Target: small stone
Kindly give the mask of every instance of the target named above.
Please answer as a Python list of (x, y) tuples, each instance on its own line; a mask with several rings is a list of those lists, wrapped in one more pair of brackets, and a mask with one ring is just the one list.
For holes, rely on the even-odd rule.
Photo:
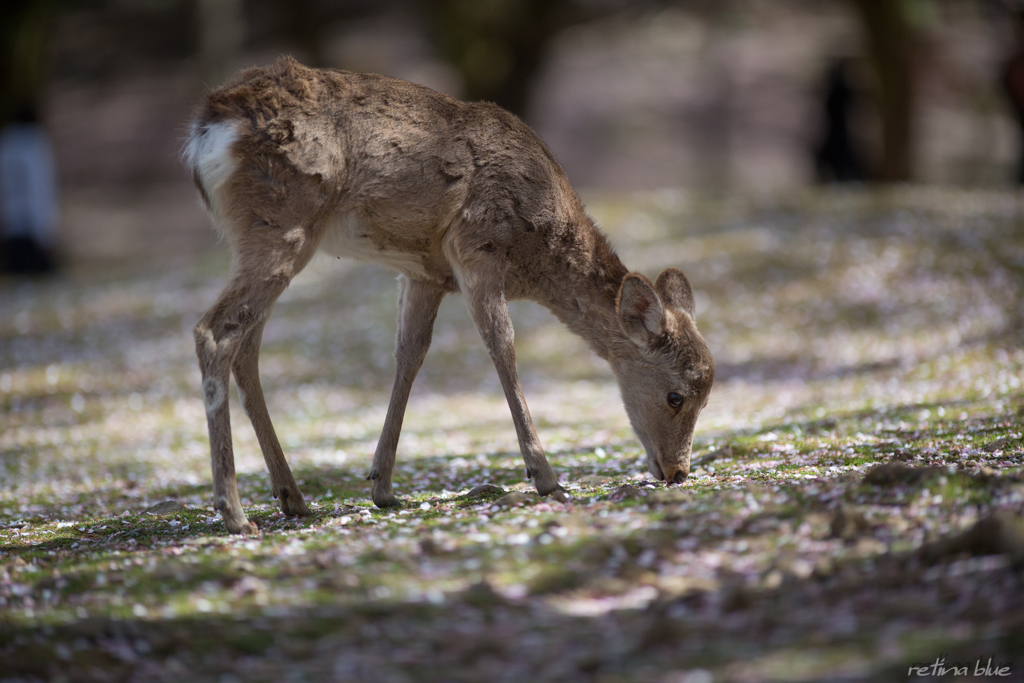
[(830, 533), (830, 538), (837, 538), (847, 541), (851, 541), (860, 536), (869, 529), (869, 523), (862, 513), (844, 508), (839, 508), (836, 511), (831, 522)]
[(594, 487), (598, 487), (611, 482), (612, 478), (607, 476), (592, 474), (591, 475), (587, 475), (579, 479), (578, 483), (582, 486), (593, 488)]
[(913, 467), (898, 461), (891, 461), (879, 465), (870, 470), (864, 477), (863, 482), (870, 485), (885, 486), (900, 484), (912, 484), (933, 475), (944, 473), (944, 468), (932, 466), (926, 467)]
[(981, 449), (990, 453), (1005, 450), (1010, 443), (1011, 439), (1006, 437), (995, 440), (986, 445)]
[(740, 485), (743, 490), (755, 495), (763, 495), (769, 493), (770, 489), (762, 483), (755, 480), (748, 480), (741, 483)]
[(727, 613), (731, 612), (744, 610), (749, 608), (755, 603), (755, 596), (752, 591), (741, 583), (737, 583), (728, 586), (723, 589), (721, 607), (722, 611)]
[(534, 494), (515, 492), (510, 492), (495, 500), (492, 504), (501, 507), (513, 507), (526, 504), (533, 504), (539, 501), (538, 495)]
[(618, 488), (611, 494), (611, 498), (615, 500), (622, 500), (640, 497), (643, 495), (641, 489), (635, 486), (629, 485), (623, 485)]
[(181, 542), (184, 545), (207, 546), (218, 545), (222, 545), (228, 542), (228, 540), (222, 537), (201, 536), (182, 540)]
[(690, 491), (684, 489), (672, 488), (667, 488), (662, 490), (658, 490), (648, 495), (648, 499), (651, 503), (658, 504), (672, 504), (685, 502), (692, 499), (692, 495)]
[(999, 476), (995, 469), (988, 467), (981, 467), (974, 473), (974, 477), (977, 481), (986, 482)]
[(919, 551), (921, 559), (927, 564), (934, 564), (948, 558), (963, 554), (974, 556), (998, 554), (1007, 554), (1014, 567), (1024, 567), (1024, 518), (1007, 510), (998, 510), (978, 521), (974, 526), (960, 534), (926, 544)]
[(420, 540), (419, 545), (420, 552), (424, 555), (431, 556), (437, 556), (443, 554), (444, 551), (443, 547), (436, 542), (431, 538), (427, 537)]
[(853, 551), (856, 555), (864, 557), (883, 554), (887, 551), (887, 547), (885, 543), (873, 537), (866, 536), (857, 539), (854, 545)]
[(175, 501), (167, 500), (153, 505), (143, 511), (146, 514), (157, 516), (168, 516), (176, 514), (185, 509), (184, 505)]
[(499, 486), (490, 483), (486, 483), (474, 487), (464, 495), (465, 498), (472, 499), (495, 495), (499, 495), (505, 493), (504, 489)]
[(821, 557), (815, 563), (812, 572), (812, 577), (819, 579), (824, 579), (829, 577), (834, 573), (835, 569), (833, 561), (827, 557)]
[(767, 572), (762, 579), (762, 584), (765, 589), (772, 590), (776, 589), (783, 584), (784, 576), (783, 572), (776, 568), (774, 568)]
[(466, 588), (461, 595), (463, 601), (468, 604), (478, 608), (488, 608), (502, 605), (506, 602), (504, 597), (494, 589), (494, 588), (488, 581), (484, 580), (473, 584)]

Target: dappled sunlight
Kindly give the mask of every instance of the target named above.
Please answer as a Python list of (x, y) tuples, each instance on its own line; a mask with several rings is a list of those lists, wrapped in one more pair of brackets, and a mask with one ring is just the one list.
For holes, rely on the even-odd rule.
[(193, 670), (208, 658), (216, 675), (282, 678), (297, 660), (312, 679), (343, 680), (353, 665), (415, 681), (425, 642), (435, 662), (488, 679), (591, 680), (670, 681), (663, 673), (701, 667), (720, 680), (758, 680), (763, 671), (800, 672), (798, 680), (822, 680), (848, 671), (854, 680), (904, 680), (888, 674), (940, 651), (965, 659), (992, 652), (1024, 662), (1003, 636), (1019, 628), (1024, 390), (1024, 239), (1018, 194), (906, 189), (902, 191), (823, 191), (755, 201), (712, 200), (669, 193), (591, 199), (590, 207), (628, 263), (653, 276), (669, 264), (683, 267), (697, 292), (698, 321), (717, 363), (716, 387), (698, 423), (689, 478), (674, 487), (652, 481), (609, 368), (544, 310), (530, 303), (512, 304), (520, 375), (541, 438), (568, 502), (533, 495), (500, 383), (459, 296), (449, 296), (440, 310), (431, 351), (411, 395), (393, 477), (400, 508), (377, 510), (365, 478), (384, 418), (392, 379), (396, 284), (391, 273), (356, 264), (319, 261), (283, 295), (267, 328), (261, 367), (270, 412), (312, 516), (292, 519), (279, 512), (252, 427), (231, 393), (231, 417), (241, 500), (259, 535), (230, 537), (212, 508), (208, 442), (191, 329), (225, 280), (226, 263), (213, 260), (179, 270), (15, 284), (0, 294), (0, 612), (0, 656), (29, 671), (32, 657), (57, 658), (75, 671), (97, 666), (139, 673), (175, 659)]

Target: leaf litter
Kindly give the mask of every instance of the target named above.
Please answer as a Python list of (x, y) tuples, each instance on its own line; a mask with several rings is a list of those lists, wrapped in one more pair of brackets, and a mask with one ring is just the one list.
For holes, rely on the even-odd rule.
[[(207, 438), (189, 329), (223, 284), (226, 266), (218, 256), (173, 271), (102, 277), (74, 273), (52, 282), (11, 282), (0, 298), (0, 680), (629, 681), (905, 681), (912, 665), (994, 660), (1024, 673), (1024, 531), (1024, 389), (1024, 233), (1019, 193), (904, 188), (896, 190), (817, 190), (780, 197), (728, 201), (672, 192), (592, 198), (589, 207), (630, 264), (651, 275), (670, 264), (682, 267), (698, 290), (699, 321), (719, 366), (715, 393), (697, 428), (691, 477), (680, 487), (651, 482), (608, 369), (544, 311), (530, 304), (513, 304), (520, 372), (542, 440), (568, 494), (561, 501), (536, 496), (527, 482), (500, 386), (459, 298), (444, 302), (433, 347), (412, 393), (394, 478), (401, 509), (376, 510), (364, 478), (387, 405), (394, 329), (394, 278), (384, 271), (345, 262), (313, 264), (286, 293), (267, 327), (261, 369), (270, 410), (313, 516), (287, 519), (275, 507), (256, 440), (241, 410), (231, 407), (242, 502), (261, 532), (256, 537), (230, 537), (212, 510)], [(631, 235), (636, 217), (660, 229)]]

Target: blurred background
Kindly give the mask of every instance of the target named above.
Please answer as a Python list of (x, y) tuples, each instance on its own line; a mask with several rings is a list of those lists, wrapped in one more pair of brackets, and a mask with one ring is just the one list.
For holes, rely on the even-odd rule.
[(0, 166), (5, 267), (11, 270), (30, 261), (44, 271), (55, 254), (62, 267), (155, 263), (187, 258), (212, 246), (214, 239), (178, 157), (190, 112), (205, 88), (217, 85), (236, 70), (290, 54), (311, 65), (377, 72), (424, 84), (460, 98), (492, 100), (522, 116), (545, 139), (581, 194), (670, 188), (682, 193), (768, 195), (819, 183), (918, 183), (1005, 189), (1021, 181), (1024, 62), (1018, 5), (996, 0), (77, 0), (5, 0), (1, 7)]

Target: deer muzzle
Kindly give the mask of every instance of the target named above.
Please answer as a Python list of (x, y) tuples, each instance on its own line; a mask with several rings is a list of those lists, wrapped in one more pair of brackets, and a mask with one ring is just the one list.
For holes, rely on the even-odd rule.
[(689, 458), (681, 459), (674, 463), (667, 463), (659, 462), (659, 458), (648, 455), (647, 462), (649, 472), (657, 479), (672, 484), (680, 484), (689, 476)]

